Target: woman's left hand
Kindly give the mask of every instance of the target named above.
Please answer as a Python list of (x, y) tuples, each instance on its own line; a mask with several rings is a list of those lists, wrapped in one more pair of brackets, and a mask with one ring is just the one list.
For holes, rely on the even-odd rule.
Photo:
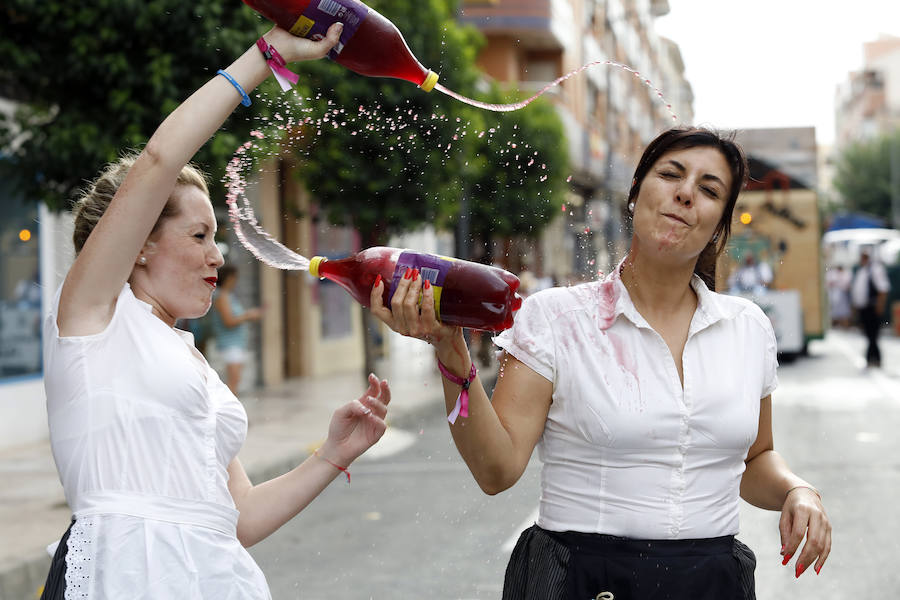
[(796, 562), (795, 576), (799, 577), (808, 567), (814, 564), (814, 569), (818, 575), (830, 553), (832, 541), (832, 528), (818, 494), (810, 488), (798, 487), (790, 490), (782, 508), (779, 526), (782, 544), (783, 566), (787, 564), (799, 548), (805, 535), (807, 540)]
[(390, 389), (387, 381), (378, 379), (374, 374), (369, 374), (369, 387), (360, 399), (349, 402), (336, 410), (333, 415), (329, 427), (328, 436), (320, 451), (323, 456), (338, 465), (347, 466), (379, 440), (386, 430), (385, 418), (390, 400)]

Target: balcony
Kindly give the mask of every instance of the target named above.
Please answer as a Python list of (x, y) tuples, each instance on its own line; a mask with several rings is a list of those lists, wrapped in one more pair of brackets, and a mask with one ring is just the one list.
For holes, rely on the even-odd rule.
[(564, 49), (570, 42), (567, 38), (574, 29), (574, 19), (571, 6), (568, 0), (463, 0), (460, 11), (459, 20), (463, 23), (473, 25), (488, 36), (502, 36), (515, 38), (523, 48), (534, 49)]

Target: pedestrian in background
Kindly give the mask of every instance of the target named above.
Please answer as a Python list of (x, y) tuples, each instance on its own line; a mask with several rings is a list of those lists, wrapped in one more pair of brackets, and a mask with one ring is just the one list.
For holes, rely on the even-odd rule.
[(248, 323), (258, 321), (262, 315), (261, 309), (256, 307), (245, 309), (235, 292), (239, 274), (238, 268), (232, 264), (225, 264), (218, 270), (218, 281), (209, 317), (213, 337), (217, 350), (225, 364), (226, 376), (226, 383), (233, 394), (238, 395), (243, 369), (247, 359), (248, 335)]
[[(100, 599), (271, 599), (265, 577), (245, 548), (263, 540), (307, 506), (342, 470), (382, 436), (390, 394), (387, 383), (371, 375), (366, 393), (334, 411), (324, 445), (290, 473), (254, 486), (236, 456), (247, 434), (246, 411), (195, 348), (190, 334), (173, 328), (177, 319), (197, 318), (208, 311), (223, 258), (214, 240), (216, 221), (203, 175), (187, 163), (244, 98), (270, 73), (265, 57), (255, 43), (224, 71), (207, 82), (166, 118), (137, 157), (125, 158), (109, 166), (86, 191), (76, 207), (74, 240), (77, 256), (45, 320), (44, 371), (51, 447), (73, 520), (56, 550), (42, 598), (76, 598)], [(323, 41), (313, 42), (274, 27), (262, 38), (289, 61), (322, 58), (338, 40), (341, 28), (335, 24)]]
[(494, 339), (503, 350), (499, 379), (489, 400), (476, 373), (461, 329), (442, 325), (435, 318), (432, 287), (414, 272), (396, 287), (390, 310), (381, 303), (384, 282), (372, 289), (372, 311), (396, 331), (434, 344), (450, 418), (464, 405), (450, 427), (456, 446), (481, 488), (490, 495), (506, 490), (521, 477), (537, 444), (543, 464), (538, 522), (521, 536), (507, 567), (503, 599), (608, 598), (690, 600), (754, 599), (754, 554), (734, 538), (739, 529), (739, 498), (764, 509), (781, 511), (782, 565), (796, 555), (796, 577), (812, 566), (818, 574), (831, 550), (831, 527), (816, 489), (791, 471), (773, 447), (771, 395), (777, 384), (776, 340), (768, 317), (750, 300), (713, 293), (713, 267), (728, 238), (733, 210), (748, 171), (742, 151), (730, 140), (704, 129), (672, 129), (661, 134), (646, 148), (634, 175), (627, 205), (634, 231), (628, 255), (605, 280), (538, 292), (526, 299), (511, 328)]
[(860, 253), (860, 263), (854, 275), (851, 290), (851, 301), (857, 313), (861, 328), (867, 339), (866, 361), (867, 367), (881, 367), (881, 353), (878, 344), (878, 339), (886, 308), (887, 296), (890, 289), (890, 285), (884, 265), (878, 261), (873, 259), (869, 250), (865, 249)]
[(826, 270), (826, 285), (828, 292), (829, 305), (832, 324), (838, 327), (849, 327), (852, 314), (850, 298), (850, 290), (852, 279), (852, 273), (841, 264)]

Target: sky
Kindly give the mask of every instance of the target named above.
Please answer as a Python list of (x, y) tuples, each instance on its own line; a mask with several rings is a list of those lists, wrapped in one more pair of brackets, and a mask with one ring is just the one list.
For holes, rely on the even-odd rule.
[(669, 0), (670, 13), (656, 20), (656, 31), (679, 45), (685, 65), (685, 73), (694, 91), (695, 124), (707, 125), (722, 129), (742, 128), (815, 126), (817, 142), (830, 145), (834, 139), (834, 99), (837, 85), (847, 80), (848, 73), (863, 67), (863, 43), (876, 40), (882, 34), (900, 36), (900, 0)]

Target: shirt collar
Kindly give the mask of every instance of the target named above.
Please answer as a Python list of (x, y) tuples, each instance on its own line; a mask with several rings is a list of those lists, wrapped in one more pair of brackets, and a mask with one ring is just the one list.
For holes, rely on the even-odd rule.
[[(696, 273), (692, 275), (690, 286), (694, 289), (698, 299), (698, 305), (691, 323), (690, 335), (721, 320), (735, 317), (741, 310), (740, 306), (734, 303), (725, 301), (720, 294), (710, 291), (701, 278)], [(621, 280), (620, 271), (625, 260), (624, 257), (618, 264), (615, 269), (604, 278), (604, 282), (613, 282), (617, 299), (615, 307), (613, 321), (622, 314), (638, 327), (652, 328), (636, 309), (624, 284)]]

